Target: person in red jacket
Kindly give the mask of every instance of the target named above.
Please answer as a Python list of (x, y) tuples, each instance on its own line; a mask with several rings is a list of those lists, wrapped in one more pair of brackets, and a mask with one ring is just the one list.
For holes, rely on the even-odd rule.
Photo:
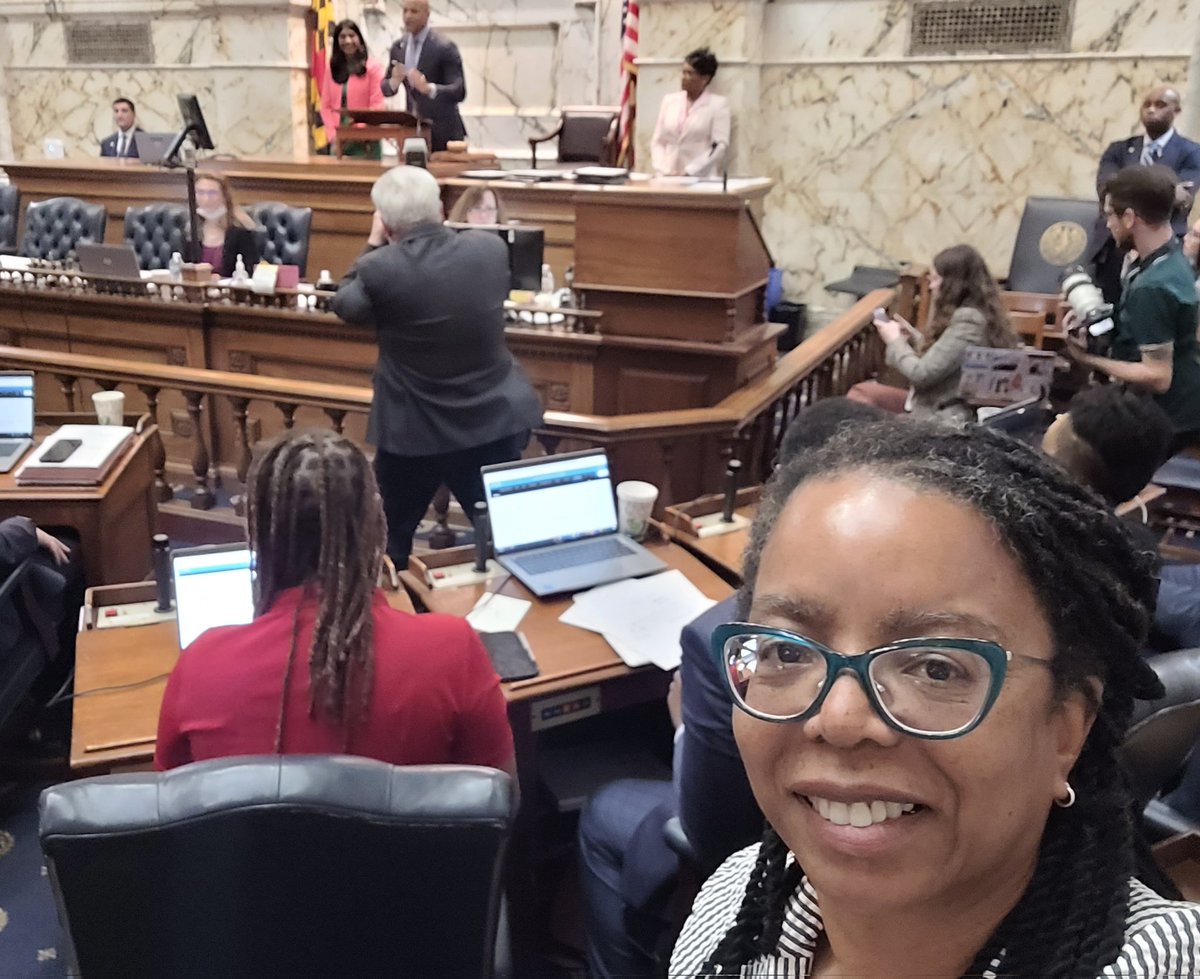
[(158, 726), (155, 767), (160, 770), (210, 758), (255, 754), (346, 753), (398, 764), (460, 763), (490, 766), (514, 773), (512, 735), (498, 678), (477, 635), (463, 619), (433, 614), (414, 615), (392, 609), (377, 586), (387, 538), (379, 492), (370, 464), (353, 442), (330, 431), (284, 433), (256, 460), (247, 482), (249, 541), (255, 557), (255, 618), (252, 623), (209, 629), (183, 651), (167, 683)]

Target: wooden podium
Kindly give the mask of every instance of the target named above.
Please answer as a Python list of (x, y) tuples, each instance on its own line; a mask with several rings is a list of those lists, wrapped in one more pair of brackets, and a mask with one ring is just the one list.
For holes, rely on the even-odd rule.
[(348, 108), (342, 111), (353, 121), (349, 124), (341, 125), (336, 129), (338, 144), (337, 156), (342, 158), (346, 142), (375, 142), (385, 139), (395, 139), (401, 147), (405, 139), (417, 137), (423, 138), (431, 151), (431, 123), (404, 111)]

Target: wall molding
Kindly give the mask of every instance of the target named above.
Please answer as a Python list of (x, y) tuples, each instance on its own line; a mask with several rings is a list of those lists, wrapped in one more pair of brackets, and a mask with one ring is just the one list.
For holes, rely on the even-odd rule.
[[(1022, 55), (976, 54), (967, 55), (903, 57), (898, 56), (773, 59), (721, 59), (720, 68), (773, 67), (901, 66), (929, 64), (1058, 62), (1188, 60), (1192, 52), (1144, 53), (1096, 52), (1031, 53)], [(684, 58), (657, 57), (636, 59), (636, 65), (654, 68), (678, 66)]]
[(79, 18), (132, 14), (160, 17), (192, 18), (218, 16), (233, 13), (265, 14), (278, 12), (302, 14), (311, 8), (311, 3), (306, 0), (4, 0), (0, 10), (0, 22), (30, 19), (41, 22)]

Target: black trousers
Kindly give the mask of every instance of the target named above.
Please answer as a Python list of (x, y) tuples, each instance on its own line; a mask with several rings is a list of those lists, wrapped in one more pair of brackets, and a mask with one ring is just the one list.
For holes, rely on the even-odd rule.
[(495, 441), (467, 449), (435, 455), (405, 456), (377, 450), (374, 465), (388, 525), (388, 553), (399, 571), (405, 569), (412, 548), (413, 536), (439, 486), (446, 484), (468, 517), (472, 515), (475, 503), (485, 499), (480, 467), (518, 459), (529, 440), (530, 432), (523, 431)]

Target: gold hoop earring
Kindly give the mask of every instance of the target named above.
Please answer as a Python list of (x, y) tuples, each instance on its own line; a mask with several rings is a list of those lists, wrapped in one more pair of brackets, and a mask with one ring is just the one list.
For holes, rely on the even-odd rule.
[(1065, 799), (1055, 799), (1054, 801), (1056, 806), (1066, 809), (1071, 807), (1075, 804), (1077, 796), (1075, 791), (1068, 781), (1066, 786), (1067, 794)]

